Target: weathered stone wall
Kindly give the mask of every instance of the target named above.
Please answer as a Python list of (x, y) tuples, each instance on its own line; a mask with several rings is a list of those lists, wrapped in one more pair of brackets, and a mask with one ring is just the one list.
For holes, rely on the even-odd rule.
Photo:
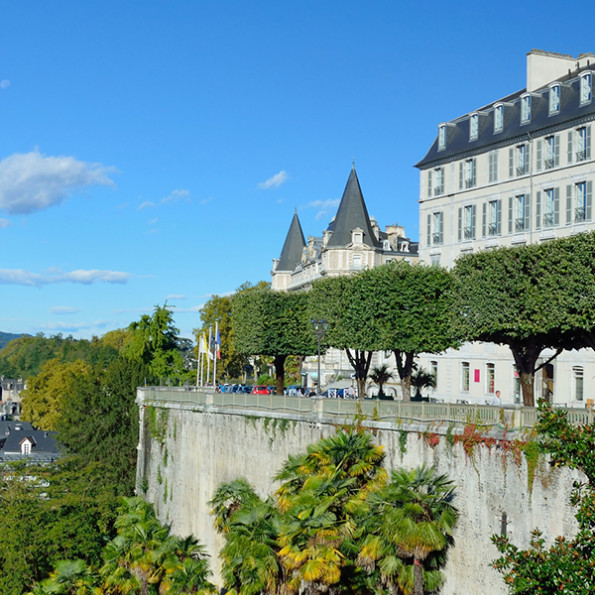
[[(337, 431), (335, 424), (324, 420), (308, 420), (307, 416), (232, 412), (214, 408), (206, 409), (178, 403), (160, 403), (157, 407), (141, 405), (141, 437), (139, 447), (137, 490), (154, 504), (160, 520), (171, 522), (173, 531), (180, 535), (193, 534), (206, 546), (217, 583), (220, 569), (217, 553), (223, 542), (214, 530), (208, 503), (220, 483), (244, 476), (262, 496), (275, 490), (274, 476), (288, 455), (300, 452), (308, 445)], [(488, 595), (503, 595), (507, 592), (501, 577), (489, 564), (498, 554), (490, 539), (492, 534), (501, 532), (503, 512), (507, 521), (506, 530), (518, 546), (527, 546), (532, 528), (539, 527), (550, 541), (557, 535), (570, 535), (575, 527), (573, 511), (568, 502), (573, 476), (568, 470), (551, 469), (543, 457), (538, 458), (533, 481), (529, 482), (527, 459), (523, 454), (477, 445), (469, 457), (461, 443), (452, 444), (445, 428), (432, 428), (439, 437), (439, 443), (432, 447), (422, 433), (427, 427), (370, 421), (377, 442), (385, 446), (387, 468), (412, 467), (425, 463), (433, 465), (457, 483), (457, 505), (461, 514), (445, 570), (447, 580), (442, 592), (446, 595), (465, 595), (478, 592)]]

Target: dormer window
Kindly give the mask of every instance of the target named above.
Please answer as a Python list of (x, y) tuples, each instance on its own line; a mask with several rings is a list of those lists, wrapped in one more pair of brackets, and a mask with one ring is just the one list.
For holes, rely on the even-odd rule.
[(478, 114), (472, 114), (470, 117), (469, 140), (472, 141), (476, 140), (478, 137)]
[(531, 95), (526, 95), (521, 98), (521, 124), (530, 122), (531, 118)]
[(383, 240), (383, 250), (388, 251), (392, 250), (391, 249), (390, 241), (388, 240)]
[(494, 133), (501, 132), (503, 129), (503, 118), (504, 120), (503, 105), (498, 105), (494, 107)]
[(442, 123), (439, 127), (438, 144), (438, 150), (444, 150), (446, 146), (446, 125)]
[(559, 113), (560, 107), (560, 84), (555, 84), (550, 87), (549, 92), (549, 115), (553, 115)]
[(352, 231), (352, 243), (355, 244), (362, 244), (363, 242), (363, 231), (359, 228), (358, 228)]
[(591, 80), (591, 73), (589, 72), (582, 75), (580, 81), (580, 101), (581, 105), (591, 102), (591, 95), (592, 91)]

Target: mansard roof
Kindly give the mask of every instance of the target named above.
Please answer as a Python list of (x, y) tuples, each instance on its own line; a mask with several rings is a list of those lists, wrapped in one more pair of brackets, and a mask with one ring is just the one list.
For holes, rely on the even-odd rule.
[[(446, 141), (444, 149), (438, 150), (438, 135), (425, 157), (414, 166), (420, 169), (433, 165), (437, 165), (483, 152), (490, 148), (530, 139), (533, 135), (540, 136), (563, 128), (573, 122), (578, 123), (595, 119), (595, 64), (587, 65), (554, 80), (538, 89), (529, 93), (523, 89), (449, 122), (445, 122), (446, 130)], [(591, 101), (581, 105), (580, 96), (580, 75), (591, 72), (592, 82)], [(560, 100), (559, 111), (553, 114), (549, 113), (549, 98), (550, 86), (560, 82)], [(522, 97), (527, 94), (531, 96), (531, 117), (529, 122), (521, 124), (521, 107)], [(494, 108), (501, 103), (504, 112), (503, 129), (496, 133), (494, 129)], [(470, 140), (470, 121), (473, 114), (479, 114), (478, 136), (476, 140)]]
[(337, 213), (335, 219), (328, 227), (328, 231), (333, 231), (329, 239), (326, 248), (335, 248), (347, 246), (352, 243), (352, 230), (359, 228), (364, 231), (363, 243), (371, 247), (378, 248), (380, 244), (373, 230), (356, 172), (354, 167), (352, 167)]
[(300, 262), (302, 257), (303, 250), (306, 245), (301, 225), (296, 210), (295, 212), (285, 241), (277, 267), (277, 271), (293, 271)]

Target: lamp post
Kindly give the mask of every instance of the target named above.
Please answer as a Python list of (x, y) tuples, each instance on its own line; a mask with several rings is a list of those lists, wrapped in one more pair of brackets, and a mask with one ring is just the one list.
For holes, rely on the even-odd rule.
[(317, 374), (318, 376), (317, 389), (316, 393), (319, 397), (321, 394), (321, 341), (327, 331), (328, 327), (328, 323), (324, 318), (319, 320), (312, 320), (312, 324), (315, 336), (317, 337), (318, 351)]

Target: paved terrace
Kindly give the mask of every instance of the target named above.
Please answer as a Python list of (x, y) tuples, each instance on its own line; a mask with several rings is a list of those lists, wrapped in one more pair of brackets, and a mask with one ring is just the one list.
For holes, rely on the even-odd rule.
[[(137, 401), (143, 405), (152, 404), (207, 412), (298, 419), (306, 421), (338, 424), (351, 423), (360, 415), (370, 425), (397, 424), (414, 431), (420, 429), (445, 432), (450, 425), (461, 426), (471, 423), (479, 424), (488, 432), (517, 432), (531, 429), (537, 421), (537, 409), (532, 407), (471, 405), (444, 403), (409, 402), (368, 399), (360, 400), (344, 399), (227, 393), (218, 393), (209, 388), (197, 387), (139, 387)], [(565, 409), (570, 422), (577, 425), (595, 423), (595, 412), (590, 409)]]

